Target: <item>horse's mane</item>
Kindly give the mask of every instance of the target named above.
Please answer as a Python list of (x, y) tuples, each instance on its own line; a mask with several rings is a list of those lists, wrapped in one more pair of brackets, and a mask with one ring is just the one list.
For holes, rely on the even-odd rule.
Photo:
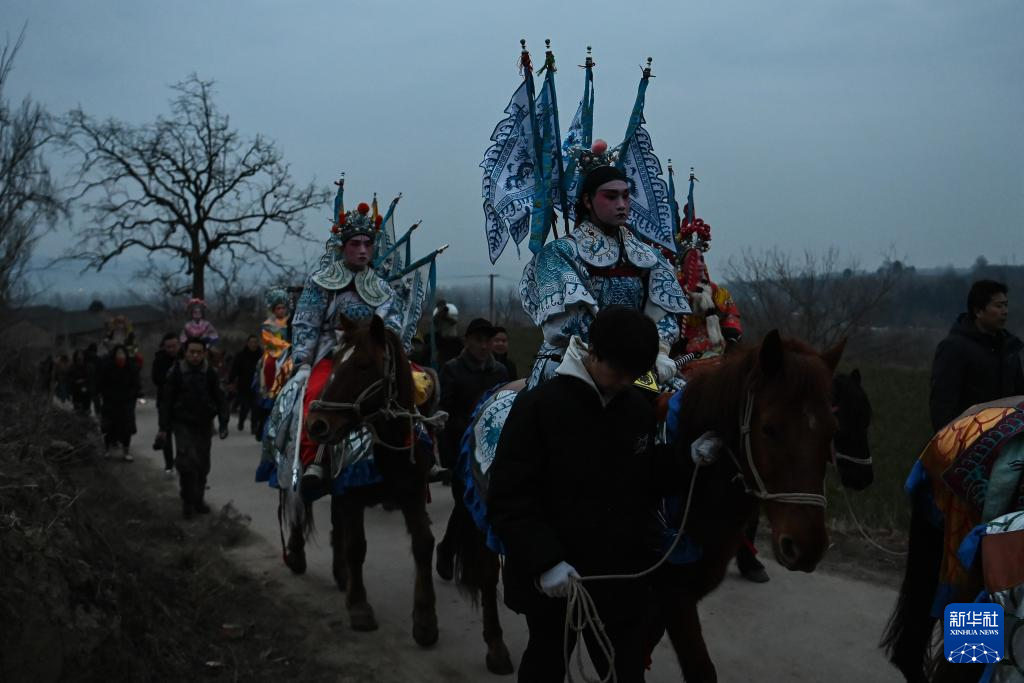
[[(714, 430), (724, 437), (730, 446), (738, 445), (741, 414), (749, 391), (757, 392), (765, 386), (768, 380), (758, 367), (762, 344), (736, 348), (724, 357), (720, 365), (699, 367), (687, 383), (680, 411), (680, 436), (687, 443), (705, 431)], [(812, 396), (829, 398), (831, 377), (819, 354), (804, 342), (794, 339), (782, 339), (785, 360), (780, 374), (771, 378), (773, 399), (788, 404)]]

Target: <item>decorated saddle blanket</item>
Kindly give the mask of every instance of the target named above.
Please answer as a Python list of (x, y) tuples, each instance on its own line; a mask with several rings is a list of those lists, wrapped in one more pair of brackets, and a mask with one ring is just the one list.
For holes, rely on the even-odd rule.
[(922, 452), (907, 482), (907, 492), (925, 491), (931, 498), (935, 509), (935, 523), (944, 529), (944, 549), (939, 581), (940, 586), (933, 608), (933, 614), (942, 609), (959, 587), (968, 584), (970, 565), (964, 563), (962, 546), (981, 524), (1000, 514), (1024, 510), (1024, 484), (1020, 478), (1024, 465), (1024, 405), (1019, 397), (1011, 401), (1001, 401), (974, 406), (937, 433)]

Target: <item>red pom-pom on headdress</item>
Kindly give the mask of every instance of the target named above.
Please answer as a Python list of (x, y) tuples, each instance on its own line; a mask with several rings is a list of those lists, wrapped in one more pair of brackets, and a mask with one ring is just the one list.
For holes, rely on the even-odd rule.
[(591, 147), (591, 151), (595, 154), (600, 155), (604, 154), (608, 148), (608, 143), (602, 139), (598, 139), (593, 142)]
[(364, 215), (368, 214), (370, 210), (370, 206), (364, 202), (358, 203), (357, 209), (358, 213)]
[(383, 222), (383, 217), (379, 215), (378, 215), (375, 220), (375, 228), (379, 230)]

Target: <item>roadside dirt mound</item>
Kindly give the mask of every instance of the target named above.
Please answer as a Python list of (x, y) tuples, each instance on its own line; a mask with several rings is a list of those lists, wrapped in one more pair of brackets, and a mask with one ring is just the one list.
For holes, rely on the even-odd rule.
[(94, 421), (51, 406), (45, 398), (22, 400), (7, 394), (0, 397), (0, 539), (0, 681), (108, 680), (129, 681), (184, 681), (200, 676), (209, 680), (334, 680), (336, 675), (310, 657), (301, 633), (289, 628), (286, 608), (260, 581), (231, 565), (223, 551), (247, 538), (246, 520), (229, 507), (204, 519), (182, 522), (176, 501), (123, 485), (109, 470)]

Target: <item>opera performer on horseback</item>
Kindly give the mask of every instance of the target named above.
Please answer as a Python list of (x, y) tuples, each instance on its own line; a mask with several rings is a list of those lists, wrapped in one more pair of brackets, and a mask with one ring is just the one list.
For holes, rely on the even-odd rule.
[(679, 369), (668, 353), (680, 336), (679, 317), (692, 311), (670, 265), (660, 251), (642, 242), (628, 224), (631, 206), (630, 183), (626, 173), (614, 164), (615, 155), (603, 140), (597, 140), (590, 150), (580, 154), (579, 168), (584, 175), (576, 208), (576, 224), (567, 235), (546, 244), (524, 270), (520, 286), (523, 307), (544, 334), (529, 381), (530, 388), (553, 376), (573, 336), (588, 342), (590, 325), (599, 310), (609, 305), (621, 305), (641, 311), (655, 322), (659, 337), (659, 350), (655, 363), (658, 381), (664, 383), (673, 378)]
[[(292, 321), (292, 359), (294, 376), (304, 378), (306, 382), (303, 404), (303, 416), (308, 414), (310, 404), (320, 396), (329, 379), (334, 363), (334, 351), (344, 342), (342, 333), (337, 331), (338, 321), (343, 317), (355, 323), (364, 322), (377, 315), (397, 334), (402, 335), (402, 310), (396, 303), (395, 290), (373, 268), (374, 239), (381, 222), (380, 216), (372, 215), (369, 204), (360, 203), (355, 210), (346, 212), (340, 207), (323, 255), (316, 270), (310, 275), (298, 301)], [(301, 434), (300, 455), (303, 469), (302, 484), (303, 489), (319, 487), (325, 480), (326, 475), (321, 457), (324, 451), (303, 429)]]

